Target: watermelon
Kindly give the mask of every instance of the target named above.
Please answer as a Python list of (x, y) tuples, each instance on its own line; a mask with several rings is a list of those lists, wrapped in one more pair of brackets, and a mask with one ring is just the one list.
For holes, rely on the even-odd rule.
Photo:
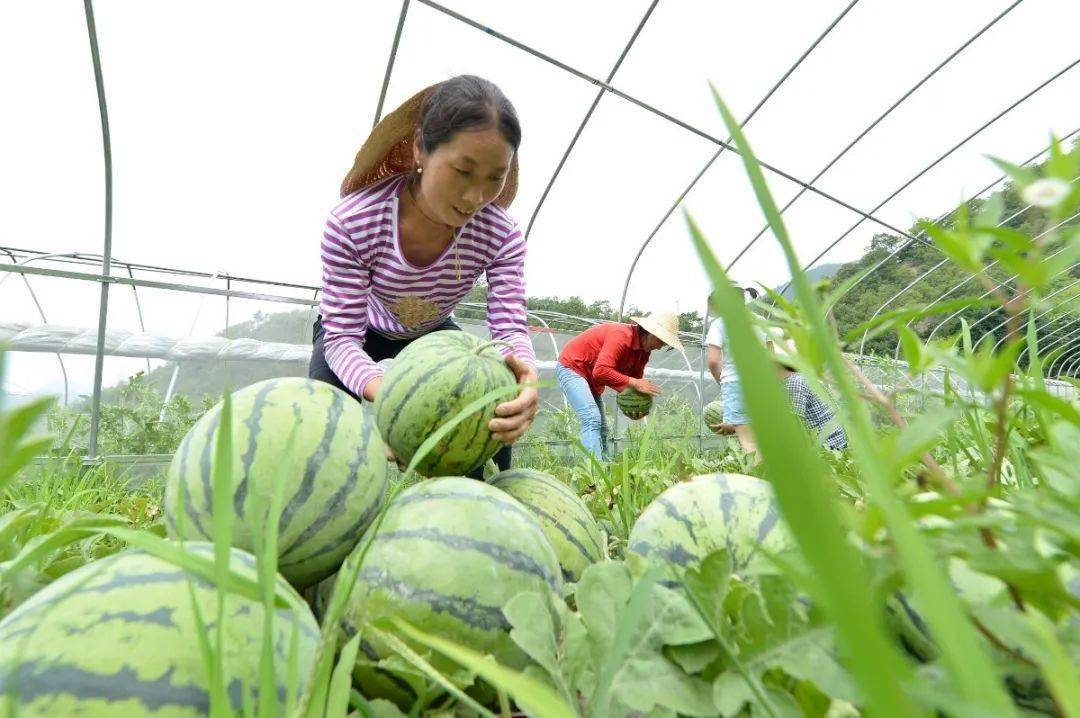
[(655, 565), (674, 565), (676, 576), (686, 567), (693, 565), (718, 549), (728, 549), (734, 571), (743, 572), (761, 557), (759, 549), (777, 552), (795, 545), (781, 519), (770, 484), (757, 478), (736, 474), (710, 474), (695, 477), (668, 488), (646, 507), (631, 530), (628, 541), (628, 558), (637, 570)]
[(723, 422), (723, 410), (722, 401), (716, 400), (705, 405), (704, 410), (704, 421), (707, 426), (713, 426)]
[[(217, 615), (217, 589), (212, 584), (165, 561), (138, 550), (128, 550), (88, 564), (61, 577), (31, 597), (0, 622), (0, 693), (6, 703), (10, 693), (14, 714), (0, 708), (0, 715), (17, 715), (21, 718), (72, 716), (95, 718), (168, 716), (172, 718), (208, 716), (210, 700), (206, 667), (200, 648), (192, 596), (205, 623), (213, 622)], [(263, 603), (228, 593), (223, 661), (225, 683), (234, 713), (242, 710), (245, 691), (252, 700), (259, 684), (259, 663), (264, 624)], [(277, 578), (277, 594), (290, 608), (278, 608), (272, 624), (275, 659), (274, 671), (279, 702), (286, 696), (291, 641), (295, 630), (298, 641), (296, 653), (300, 692), (305, 688), (319, 643), (319, 628), (307, 605), (283, 579)], [(255, 558), (235, 548), (232, 552), (232, 570), (256, 581)], [(213, 545), (188, 543), (186, 550), (212, 559)], [(213, 640), (213, 626), (206, 633)]]
[[(234, 547), (253, 551), (252, 526), (262, 524), (274, 480), (284, 471), (284, 501), (279, 527), (279, 571), (297, 587), (309, 586), (336, 570), (381, 508), (386, 493), (388, 468), (384, 448), (366, 408), (330, 384), (301, 378), (280, 378), (258, 382), (233, 393), (232, 400)], [(196, 422), (179, 446), (167, 473), (164, 510), (169, 536), (195, 540), (212, 539), (212, 465), (222, 405), (218, 404)], [(285, 453), (293, 428), (296, 432), (291, 455)]]
[(490, 479), (490, 484), (504, 491), (522, 503), (534, 516), (554, 549), (559, 561), (565, 581), (576, 582), (586, 567), (606, 557), (603, 535), (595, 519), (579, 496), (565, 484), (550, 474), (528, 469), (512, 469), (497, 474)]
[[(376, 422), (384, 440), (401, 462), (408, 464), (419, 448), (443, 423), (452, 418), (467, 405), (493, 390), (516, 386), (516, 378), (495, 346), (498, 342), (485, 342), (463, 331), (435, 331), (417, 339), (401, 351), (383, 377), (374, 404)], [(511, 391), (489, 401), (444, 436), (416, 467), (417, 473), (429, 477), (462, 475), (480, 466), (497, 452), (502, 444), (493, 438), (488, 427), (498, 404), (514, 398)]]
[[(487, 483), (460, 477), (445, 477), (412, 485), (391, 502), (377, 531), (369, 530), (372, 540), (365, 556), (343, 620), (349, 633), (361, 629), (361, 621), (371, 622), (395, 615), (424, 630), (480, 652), (492, 654), (499, 663), (521, 669), (528, 663), (525, 653), (509, 638), (509, 625), (501, 609), (515, 595), (524, 591), (550, 592), (561, 597), (562, 581), (557, 555), (533, 516), (518, 500)], [(393, 684), (401, 680), (383, 673), (374, 663), (393, 652), (374, 637), (364, 642), (355, 673), (365, 695), (404, 699)], [(431, 660), (440, 670), (458, 671), (451, 661), (433, 656)], [(367, 536), (345, 564), (358, 559), (358, 553), (367, 542)]]
[(616, 396), (616, 404), (623, 413), (630, 418), (634, 418), (648, 414), (652, 407), (653, 401), (652, 395), (643, 393), (629, 387)]

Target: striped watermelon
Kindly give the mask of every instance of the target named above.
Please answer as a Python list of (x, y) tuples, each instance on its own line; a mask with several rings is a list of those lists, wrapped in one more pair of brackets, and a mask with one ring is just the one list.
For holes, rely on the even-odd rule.
[[(520, 668), (527, 664), (527, 657), (509, 638), (509, 625), (501, 609), (512, 596), (524, 591), (552, 591), (561, 596), (562, 581), (557, 556), (532, 514), (516, 499), (486, 483), (461, 477), (447, 477), (412, 485), (391, 502), (363, 560), (344, 620), (349, 631), (359, 630), (359, 623), (395, 615), (423, 629), (494, 657), (504, 665)], [(364, 643), (355, 674), (366, 695), (404, 699), (400, 688), (394, 691), (394, 678), (373, 667), (375, 661), (392, 653), (376, 639)], [(453, 664), (434, 656), (431, 661), (442, 670), (456, 670)]]
[(723, 422), (723, 410), (722, 401), (716, 400), (705, 405), (704, 410), (704, 421), (707, 426), (711, 426), (719, 424)]
[(564, 581), (576, 582), (586, 567), (601, 560), (606, 556), (603, 535), (596, 521), (582, 500), (565, 484), (549, 474), (529, 469), (512, 469), (494, 475), (489, 482), (521, 502), (536, 518), (555, 551), (561, 567)]
[[(485, 342), (463, 331), (435, 331), (417, 339), (402, 350), (382, 379), (374, 406), (377, 425), (383, 438), (403, 463), (408, 464), (420, 446), (436, 429), (470, 403), (494, 389), (514, 386), (517, 380), (492, 342)], [(481, 465), (495, 454), (501, 444), (491, 436), (488, 426), (498, 404), (511, 399), (513, 394), (506, 394), (491, 401), (455, 427), (425, 457), (415, 470), (424, 477), (462, 475)]]
[[(0, 623), (0, 716), (17, 715), (21, 718), (75, 716), (86, 718), (193, 717), (209, 715), (207, 672), (196, 635), (197, 627), (190, 590), (205, 622), (212, 622), (217, 614), (217, 588), (167, 562), (140, 551), (128, 550), (85, 565), (56, 580), (19, 606)], [(264, 615), (262, 604), (231, 593), (227, 598), (224, 655), (225, 682), (234, 712), (242, 709), (243, 692), (257, 690)], [(273, 623), (278, 700), (285, 698), (292, 636), (295, 628), (298, 639), (297, 665), (301, 691), (311, 670), (319, 641), (319, 627), (305, 603), (285, 581), (278, 578), (277, 593), (291, 608), (278, 610)], [(233, 569), (255, 580), (255, 558), (233, 548)], [(212, 544), (187, 544), (187, 550), (212, 558)], [(5, 710), (9, 690), (14, 699), (14, 715)]]
[(637, 566), (673, 564), (680, 569), (696, 563), (715, 550), (728, 549), (735, 572), (743, 571), (759, 557), (759, 547), (774, 553), (794, 545), (782, 520), (769, 483), (756, 478), (737, 474), (710, 474), (696, 477), (668, 488), (643, 511), (631, 531), (628, 542), (628, 558)]
[[(388, 469), (385, 451), (364, 406), (330, 384), (301, 378), (280, 378), (258, 382), (235, 392), (232, 397), (233, 474), (234, 546), (252, 551), (252, 522), (265, 514), (271, 489), (280, 469), (285, 471), (284, 505), (279, 526), (279, 571), (297, 587), (309, 586), (336, 570), (377, 513), (385, 497)], [(165, 512), (169, 536), (198, 540), (211, 538), (212, 514), (212, 461), (222, 405), (218, 404), (195, 423), (180, 445), (169, 468), (166, 481)], [(296, 433), (292, 455), (284, 455), (294, 426)]]
[(652, 407), (653, 401), (652, 395), (643, 393), (629, 387), (616, 396), (616, 403), (623, 414), (633, 419), (649, 413)]

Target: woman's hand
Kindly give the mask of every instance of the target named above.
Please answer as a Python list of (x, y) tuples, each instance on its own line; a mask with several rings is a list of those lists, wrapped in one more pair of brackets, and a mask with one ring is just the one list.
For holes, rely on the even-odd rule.
[(715, 433), (719, 435), (727, 435), (734, 434), (735, 430), (733, 425), (721, 422), (716, 424), (708, 424), (708, 427)]
[(653, 382), (642, 378), (631, 378), (628, 384), (629, 387), (634, 389), (641, 393), (656, 396), (660, 395), (662, 391), (661, 387)]
[[(510, 444), (523, 435), (536, 415), (538, 402), (538, 392), (533, 386), (521, 390), (515, 399), (497, 405), (495, 413), (496, 417), (489, 422), (489, 427), (495, 439), (505, 444)], [(536, 369), (516, 356), (511, 355), (506, 357), (506, 363), (516, 376), (518, 384), (530, 384), (539, 381)]]
[(382, 376), (380, 375), (369, 380), (362, 390), (362, 395), (363, 399), (369, 402), (374, 402), (375, 397), (382, 380)]

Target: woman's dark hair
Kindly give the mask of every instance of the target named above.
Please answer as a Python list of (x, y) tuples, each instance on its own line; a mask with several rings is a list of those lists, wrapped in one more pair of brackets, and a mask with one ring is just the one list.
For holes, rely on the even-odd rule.
[(521, 130), (516, 110), (497, 85), (488, 80), (472, 75), (460, 75), (440, 83), (425, 98), (421, 106), (418, 133), (421, 149), (426, 153), (430, 153), (453, 137), (457, 132), (497, 128), (516, 153), (521, 142)]

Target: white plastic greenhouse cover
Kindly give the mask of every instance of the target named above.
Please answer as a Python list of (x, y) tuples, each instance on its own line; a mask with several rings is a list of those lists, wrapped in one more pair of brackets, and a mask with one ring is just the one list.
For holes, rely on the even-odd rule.
[[(278, 281), (274, 294), (310, 300), (319, 276), (318, 245), (325, 213), (336, 203), (338, 183), (375, 118), (384, 89), (386, 111), (422, 87), (457, 73), (477, 73), (498, 82), (518, 108), (524, 130), (520, 189), (511, 213), (529, 230), (528, 294), (585, 297), (629, 305), (702, 311), (706, 284), (676, 207), (681, 196), (736, 279), (777, 286), (789, 277), (775, 242), (761, 231), (762, 218), (735, 153), (716, 151), (727, 137), (708, 89), (711, 81), (740, 119), (759, 157), (777, 170), (766, 175), (780, 205), (806, 191), (785, 215), (802, 261), (837, 262), (857, 258), (877, 232), (902, 233), (916, 216), (936, 216), (998, 179), (987, 153), (1021, 161), (1044, 150), (1051, 132), (1068, 136), (1080, 127), (1080, 71), (1075, 40), (1080, 4), (1069, 0), (837, 0), (722, 3), (682, 0), (611, 0), (510, 3), (497, 0), (328, 1), (300, 6), (239, 1), (166, 4), (98, 0), (93, 5), (111, 133), (114, 199), (111, 254), (160, 269), (138, 273), (143, 280), (172, 281), (170, 267), (202, 271), (206, 277), (182, 282), (255, 293), (268, 291), (236, 276)], [(101, 127), (83, 8), (76, 4), (5, 3), (0, 9), (0, 91), (7, 109), (0, 117), (0, 245), (40, 252), (102, 254), (104, 218)], [(114, 286), (108, 309), (108, 330), (203, 338), (261, 312), (290, 308), (251, 297), (230, 300), (149, 288), (137, 294)], [(0, 321), (96, 328), (101, 285), (53, 276), (31, 276), (39, 307), (20, 280), (0, 273)], [(15, 356), (10, 374), (28, 393), (43, 389), (57, 372), (41, 355)], [(106, 385), (131, 373), (139, 361), (109, 357), (104, 368)], [(639, 249), (653, 234), (630, 280), (625, 281)]]

